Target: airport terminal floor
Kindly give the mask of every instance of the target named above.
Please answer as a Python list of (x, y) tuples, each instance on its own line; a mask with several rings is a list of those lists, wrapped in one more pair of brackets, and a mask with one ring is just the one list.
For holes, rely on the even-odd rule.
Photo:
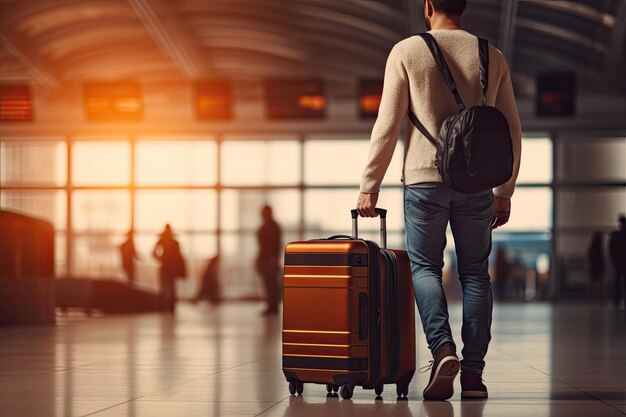
[[(261, 307), (254, 303), (231, 303), (216, 307), (179, 303), (176, 316), (155, 313), (126, 316), (90, 317), (72, 313), (58, 319), (56, 327), (5, 327), (0, 334), (0, 416), (124, 416), (268, 416), (407, 416), (467, 417), (490, 416), (610, 417), (626, 415), (626, 317), (625, 310), (596, 303), (571, 301), (556, 303), (504, 303), (494, 305), (492, 340), (486, 360), (487, 366), (483, 377), (489, 390), (488, 400), (461, 400), (459, 381), (457, 377), (454, 396), (446, 402), (423, 402), (422, 395), (429, 373), (417, 373), (411, 384), (407, 401), (396, 401), (395, 387), (387, 386), (381, 400), (376, 400), (373, 392), (356, 388), (353, 399), (327, 398), (325, 386), (307, 384), (301, 397), (290, 396), (281, 369), (281, 317), (259, 317)], [(417, 367), (425, 366), (430, 358), (421, 327), (417, 332)], [(460, 345), (461, 304), (450, 303), (450, 318), (456, 341)]]

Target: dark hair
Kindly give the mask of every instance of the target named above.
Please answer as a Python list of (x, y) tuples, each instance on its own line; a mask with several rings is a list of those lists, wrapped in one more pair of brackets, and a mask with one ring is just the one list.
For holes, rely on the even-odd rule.
[(434, 8), (438, 12), (443, 13), (449, 15), (459, 16), (463, 13), (465, 9), (467, 4), (467, 0), (427, 0), (431, 2)]

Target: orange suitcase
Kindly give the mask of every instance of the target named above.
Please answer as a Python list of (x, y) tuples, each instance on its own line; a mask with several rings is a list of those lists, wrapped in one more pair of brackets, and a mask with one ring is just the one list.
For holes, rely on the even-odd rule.
[(362, 386), (366, 389), (374, 389), (377, 395), (382, 394), (384, 384), (395, 383), (398, 397), (404, 399), (408, 393), (408, 387), (415, 371), (415, 327), (414, 300), (410, 263), (406, 251), (386, 249), (386, 209), (376, 209), (381, 218), (381, 249), (375, 242), (358, 239), (357, 210), (352, 210), (353, 236), (335, 236), (325, 239), (289, 243), (285, 248), (283, 331), (283, 369), (291, 394), (302, 394), (304, 383), (325, 384), (330, 396), (340, 388), (341, 398), (348, 399), (352, 397), (355, 386)]

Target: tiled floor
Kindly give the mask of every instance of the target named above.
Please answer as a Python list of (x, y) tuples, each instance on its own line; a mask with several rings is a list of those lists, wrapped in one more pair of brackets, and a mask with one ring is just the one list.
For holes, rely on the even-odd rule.
[[(397, 401), (390, 385), (380, 401), (375, 401), (373, 392), (357, 389), (352, 400), (327, 398), (325, 386), (306, 385), (303, 397), (290, 397), (280, 367), (280, 320), (258, 317), (260, 306), (252, 304), (231, 304), (216, 308), (181, 304), (176, 318), (154, 314), (99, 318), (74, 317), (61, 320), (55, 328), (35, 327), (0, 328), (0, 417), (94, 416), (154, 417), (167, 416), (385, 416), (412, 417), (423, 416), (460, 417), (495, 416), (605, 417), (626, 415), (626, 315), (624, 311), (596, 304), (502, 304), (495, 307), (491, 343), (484, 377), (490, 392), (489, 400), (460, 401), (458, 377), (455, 394), (449, 402), (423, 402), (420, 396), (429, 374), (417, 374), (411, 385), (408, 402)], [(460, 346), (460, 304), (450, 306), (451, 323)], [(420, 327), (418, 345), (418, 367), (427, 364), (429, 359), (423, 334)]]

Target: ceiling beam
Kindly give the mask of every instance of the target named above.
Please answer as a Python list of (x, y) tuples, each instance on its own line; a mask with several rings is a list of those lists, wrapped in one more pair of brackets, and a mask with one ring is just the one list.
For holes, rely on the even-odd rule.
[(609, 77), (623, 90), (626, 90), (626, 81), (624, 81), (624, 69), (626, 66), (626, 56), (624, 56), (625, 50), (624, 46), (626, 42), (626, 1), (622, 1), (616, 13), (615, 20), (611, 37), (611, 42), (608, 55), (609, 59), (607, 68)]
[(518, 0), (503, 0), (501, 7), (499, 38), (499, 46), (507, 62), (511, 65), (511, 59), (513, 56), (513, 52), (515, 29), (517, 17)]
[(36, 83), (47, 88), (56, 88), (59, 86), (59, 82), (49, 71), (45, 69), (43, 65), (39, 64), (36, 59), (29, 56), (4, 34), (0, 33), (0, 45), (19, 61), (29, 69), (31, 79)]
[(201, 78), (202, 74), (192, 58), (183, 44), (172, 36), (160, 19), (150, 4), (145, 0), (127, 0), (130, 5), (154, 40), (162, 50), (174, 63), (185, 76), (191, 79), (196, 79)]

